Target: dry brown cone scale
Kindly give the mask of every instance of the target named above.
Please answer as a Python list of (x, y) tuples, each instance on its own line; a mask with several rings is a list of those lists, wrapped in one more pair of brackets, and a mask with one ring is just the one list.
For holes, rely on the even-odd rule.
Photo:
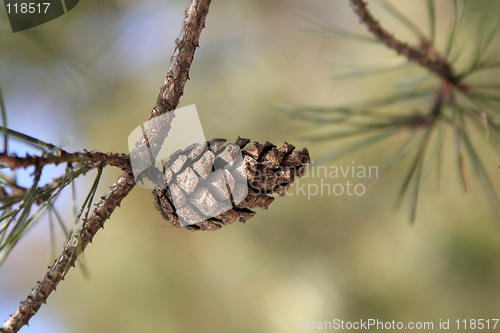
[(238, 137), (235, 143), (226, 144), (225, 139), (214, 139), (203, 145), (194, 145), (173, 154), (164, 167), (164, 178), (167, 185), (165, 189), (157, 188), (153, 191), (155, 206), (165, 219), (169, 220), (175, 227), (183, 227), (190, 230), (216, 230), (237, 220), (244, 222), (256, 214), (251, 209), (257, 207), (265, 210), (275, 199), (267, 194), (276, 194), (283, 196), (296, 177), (302, 177), (306, 164), (310, 162), (309, 154), (306, 148), (296, 151), (294, 146), (285, 142), (280, 149), (268, 142), (262, 144)]

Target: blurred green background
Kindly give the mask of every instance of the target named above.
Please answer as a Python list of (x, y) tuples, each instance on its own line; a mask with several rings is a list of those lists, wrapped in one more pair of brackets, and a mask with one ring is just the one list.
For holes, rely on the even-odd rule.
[[(173, 228), (155, 209), (150, 191), (136, 187), (84, 252), (90, 275), (87, 279), (78, 268), (71, 271), (23, 332), (301, 332), (301, 321), (357, 321), (371, 318), (383, 321), (434, 321), (435, 329), (440, 320), (497, 319), (500, 308), (500, 222), (492, 215), (478, 182), (472, 178), (472, 193), (465, 195), (458, 176), (454, 140), (447, 139), (444, 171), (439, 192), (434, 173), (423, 183), (416, 225), (408, 224), (408, 204), (395, 214), (394, 207), (409, 161), (393, 169), (362, 196), (293, 195), (277, 199), (266, 212), (261, 210), (244, 225), (239, 222), (215, 232), (193, 232)], [(71, 12), (49, 23), (13, 35), (4, 8), (0, 9), (0, 76), (10, 127), (55, 144), (64, 142), (67, 150), (93, 149), (128, 153), (127, 134), (148, 118), (163, 82), (188, 1), (106, 1), (82, 0)], [(393, 51), (374, 45), (301, 33), (316, 28), (296, 14), (300, 10), (344, 30), (366, 33), (346, 0), (286, 0), (233, 1), (213, 1), (180, 106), (196, 104), (207, 139), (219, 136), (233, 141), (238, 136), (280, 145), (285, 141), (308, 148), (313, 159), (337, 147), (336, 141), (321, 145), (300, 139), (309, 125), (276, 111), (276, 105), (313, 106), (341, 105), (390, 94), (396, 90), (397, 75), (389, 74), (366, 79), (334, 80), (332, 64), (372, 65), (395, 58)], [(0, 319), (5, 320), (45, 272), (52, 260), (47, 221), (41, 221), (18, 245), (0, 269)], [(486, 12), (499, 13), (499, 1), (469, 1), (458, 41), (462, 46), (473, 41), (475, 29)], [(397, 137), (329, 164), (346, 167), (350, 165), (382, 166), (384, 153), (399, 141)], [(427, 26), (425, 1), (392, 1), (424, 31)], [(410, 33), (378, 6), (370, 1), (372, 12), (396, 37), (415, 43)], [(495, 185), (500, 181), (498, 155), (493, 155), (484, 138), (478, 135), (477, 143)], [(448, 1), (437, 1), (438, 45), (443, 45), (450, 23), (451, 8)], [(103, 194), (121, 172), (108, 167), (98, 192)], [(57, 203), (71, 225), (71, 196), (69, 192)], [(78, 198), (82, 201), (94, 177), (77, 181)], [(298, 184), (320, 184), (320, 178), (303, 178)], [(499, 72), (484, 71), (478, 79), (496, 78)], [(45, 172), (46, 181), (60, 173), (60, 168)], [(64, 240), (59, 231), (56, 254)], [(343, 180), (323, 179), (333, 185)], [(500, 49), (496, 38), (493, 49)]]

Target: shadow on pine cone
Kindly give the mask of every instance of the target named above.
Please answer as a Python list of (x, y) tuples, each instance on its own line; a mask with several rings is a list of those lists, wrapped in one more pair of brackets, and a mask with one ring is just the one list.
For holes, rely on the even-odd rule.
[[(306, 164), (310, 162), (309, 154), (306, 148), (296, 152), (294, 146), (285, 142), (280, 149), (267, 141), (264, 145), (254, 141), (245, 149), (250, 140), (239, 138), (235, 142), (225, 145), (226, 139), (214, 139), (203, 145), (194, 145), (173, 154), (164, 169), (164, 178), (167, 185), (166, 189), (157, 188), (153, 191), (156, 209), (176, 227), (183, 227), (190, 230), (216, 230), (237, 220), (244, 222), (256, 214), (250, 209), (257, 207), (266, 209), (275, 199), (267, 194), (277, 194), (282, 197), (297, 176), (302, 177)], [(185, 222), (185, 217), (197, 223)]]

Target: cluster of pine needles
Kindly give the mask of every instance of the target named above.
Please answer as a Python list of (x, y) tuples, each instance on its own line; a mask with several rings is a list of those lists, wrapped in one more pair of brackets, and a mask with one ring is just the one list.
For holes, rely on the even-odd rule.
[[(446, 133), (452, 132), (456, 145), (456, 159), (461, 181), (466, 192), (470, 191), (469, 164), (478, 178), (496, 215), (500, 218), (500, 204), (494, 187), (479, 153), (472, 142), (471, 135), (478, 129), (497, 152), (500, 145), (500, 82), (481, 82), (471, 77), (476, 73), (500, 68), (500, 62), (491, 49), (498, 29), (495, 19), (483, 17), (478, 24), (473, 40), (460, 44), (457, 36), (467, 8), (467, 1), (450, 0), (447, 4), (439, 0), (438, 5), (449, 5), (453, 13), (444, 47), (440, 49), (436, 44), (436, 8), (433, 0), (422, 0), (422, 5), (426, 5), (430, 32), (426, 36), (418, 26), (386, 0), (375, 0), (379, 5), (411, 31), (419, 42), (418, 48), (430, 58), (438, 55), (454, 70), (456, 82), (451, 82), (401, 55), (388, 66), (358, 68), (354, 66), (344, 66), (348, 71), (336, 76), (336, 80), (348, 78), (360, 79), (390, 73), (405, 75), (413, 70), (422, 72), (417, 79), (405, 79), (406, 84), (399, 86), (396, 95), (351, 105), (338, 107), (292, 107), (285, 110), (289, 114), (313, 124), (311, 132), (305, 138), (317, 142), (331, 142), (344, 139), (350, 142), (337, 150), (329, 151), (322, 156), (321, 162), (327, 162), (400, 135), (399, 146), (389, 154), (381, 169), (380, 175), (407, 159), (412, 160), (400, 189), (397, 205), (398, 209), (404, 196), (409, 194), (411, 198), (410, 221), (415, 222), (421, 184), (431, 170), (437, 170), (439, 180), (443, 165), (443, 149)], [(355, 34), (329, 25), (305, 13), (299, 13), (302, 17), (316, 26), (315, 30), (308, 32), (316, 35), (339, 38), (345, 38), (365, 43), (376, 43), (386, 47), (382, 41), (367, 34)], [(411, 104), (417, 102), (425, 106), (420, 110), (415, 110)]]
[[(20, 186), (20, 180), (19, 171), (22, 167), (13, 167), (7, 163), (0, 163), (0, 265), (4, 262), (21, 237), (43, 217), (47, 217), (49, 222), (52, 253), (50, 258), (55, 258), (55, 242), (56, 226), (60, 227), (68, 241), (75, 232), (80, 232), (89, 214), (102, 172), (102, 168), (97, 164), (85, 163), (82, 159), (82, 163), (66, 163), (65, 172), (59, 177), (46, 184), (41, 184), (42, 169), (48, 164), (34, 164), (27, 168), (30, 172), (31, 186)], [(36, 151), (36, 158), (54, 160), (58, 163), (65, 163), (59, 156), (60, 148), (51, 144), (10, 129), (5, 126), (0, 126), (0, 133), (3, 137), (3, 150), (0, 154), (1, 159), (18, 158), (13, 154), (9, 154), (9, 142), (14, 140)], [(74, 180), (95, 167), (97, 171), (97, 175), (81, 208), (77, 211), (76, 202), (76, 190)], [(55, 205), (56, 200), (67, 186), (71, 187), (73, 211), (73, 224), (70, 229), (65, 224)], [(7, 123), (5, 105), (1, 90), (0, 91), (0, 108), (3, 124)], [(78, 256), (79, 262), (83, 264), (83, 257)], [(20, 157), (20, 161), (27, 157)], [(80, 251), (77, 246), (76, 252)]]

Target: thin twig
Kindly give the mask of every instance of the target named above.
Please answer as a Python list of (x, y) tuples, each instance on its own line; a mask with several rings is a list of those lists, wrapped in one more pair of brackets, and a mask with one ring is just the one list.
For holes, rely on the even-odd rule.
[[(80, 175), (84, 175), (89, 171), (95, 168), (102, 168), (106, 166), (108, 162), (104, 161), (103, 162), (87, 163), (81, 165), (75, 170), (72, 168), (67, 170), (62, 176), (55, 178), (49, 183), (41, 187), (37, 188), (36, 195), (35, 194), (36, 199), (35, 204), (41, 205), (51, 198), (53, 192), (61, 188), (62, 184), (73, 181), (77, 177)], [(22, 200), (29, 190), (29, 188), (26, 188), (19, 185), (10, 177), (4, 174), (3, 177), (10, 179), (10, 183), (0, 187), (0, 196), (5, 205), (7, 199), (8, 200), (10, 196), (13, 202), (17, 202)], [(5, 188), (9, 188), (11, 190), (8, 194)]]
[[(28, 296), (0, 329), (1, 332), (16, 332), (23, 326), (27, 324), (29, 320), (38, 310), (65, 275), (66, 267), (74, 266), (76, 255), (72, 255), (78, 244), (78, 233), (74, 232), (71, 240), (66, 245), (64, 251), (55, 265), (52, 266), (42, 280), (38, 282), (36, 286)], [(131, 190), (135, 184), (133, 177), (129, 172), (124, 172), (106, 194), (96, 207), (92, 215), (86, 223), (82, 234), (81, 245), (83, 250), (92, 239), (96, 232), (102, 227), (104, 223), (110, 216), (116, 207), (119, 206), (122, 200)]]
[[(120, 203), (129, 193), (135, 185), (135, 181), (130, 171), (125, 171), (103, 197), (94, 210), (81, 231), (76, 230), (71, 239), (66, 245), (62, 254), (44, 277), (36, 286), (27, 298), (10, 317), (0, 329), (0, 332), (16, 332), (23, 326), (27, 324), (29, 320), (39, 309), (66, 274), (66, 267), (74, 267), (76, 256), (75, 248), (80, 245), (83, 251), (94, 236)], [(171, 59), (171, 64), (165, 82), (162, 87), (159, 97), (152, 113), (152, 117), (156, 116), (175, 109), (183, 92), (184, 85), (189, 76), (188, 72), (194, 55), (210, 4), (210, 0), (192, 0), (186, 12), (180, 35), (176, 42), (176, 48)], [(80, 243), (77, 239), (81, 235)]]
[(423, 48), (418, 48), (407, 44), (397, 39), (380, 25), (380, 23), (374, 18), (363, 0), (350, 0), (354, 10), (361, 20), (367, 27), (370, 32), (378, 39), (388, 46), (388, 47), (405, 56), (410, 60), (418, 63), (452, 84), (458, 87), (461, 85), (460, 79), (455, 73), (451, 66), (447, 62), (438, 52), (427, 52), (425, 47)]
[[(183, 93), (185, 83), (189, 78), (189, 71), (194, 55), (196, 49), (199, 45), (199, 37), (204, 26), (206, 15), (208, 12), (210, 1), (192, 1), (186, 11), (186, 14), (181, 31), (175, 42), (176, 46), (171, 60), (170, 67), (165, 80), (160, 89), (160, 93), (156, 103), (151, 113), (145, 133), (153, 133), (148, 137), (144, 137), (130, 153), (130, 155), (134, 162), (134, 166), (136, 170), (144, 170), (148, 169), (151, 158), (155, 158), (159, 152), (164, 141), (168, 134), (174, 114), (168, 112), (175, 110)], [(136, 176), (136, 181), (140, 181), (145, 173)], [(155, 119), (157, 117), (163, 115), (163, 117)], [(142, 163), (146, 164), (144, 166), (140, 165)]]
[(110, 153), (104, 153), (97, 151), (89, 151), (70, 153), (60, 150), (55, 155), (51, 154), (44, 156), (35, 156), (27, 155), (23, 157), (19, 157), (14, 154), (12, 155), (8, 155), (4, 152), (0, 153), (0, 163), (12, 169), (25, 168), (31, 166), (44, 166), (48, 164), (52, 164), (57, 165), (61, 163), (98, 163), (102, 164), (104, 162), (112, 166), (116, 166), (123, 170), (131, 171), (130, 159), (128, 155), (109, 152)]
[(170, 63), (170, 67), (160, 91), (156, 104), (151, 113), (150, 119), (173, 110), (175, 110), (183, 93), (185, 83), (189, 78), (189, 70), (194, 57), (195, 50), (199, 45), (199, 38), (202, 30), (205, 24), (205, 18), (208, 12), (210, 4), (210, 0), (199, 0), (197, 1), (192, 1), (186, 11), (186, 15), (179, 35), (175, 42), (176, 46)]

